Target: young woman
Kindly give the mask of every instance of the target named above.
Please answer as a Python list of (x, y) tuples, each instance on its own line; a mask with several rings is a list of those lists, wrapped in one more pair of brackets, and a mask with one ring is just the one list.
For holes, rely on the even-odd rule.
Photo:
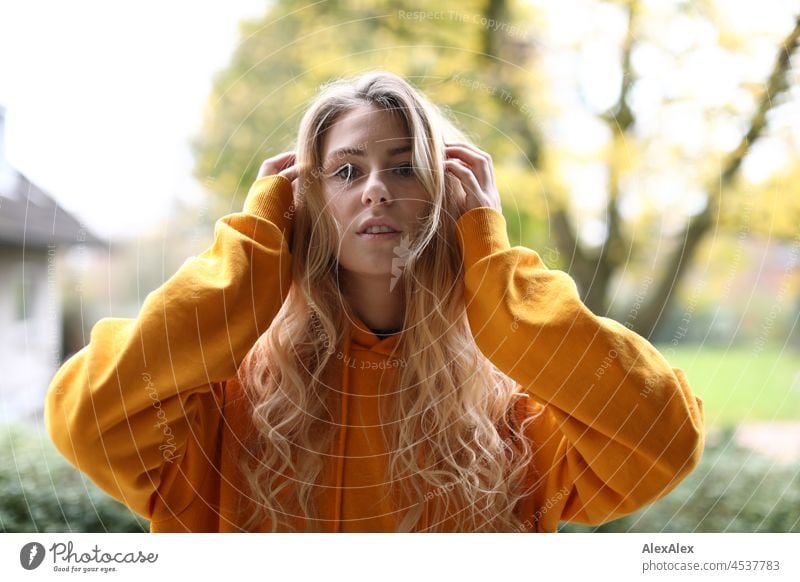
[(102, 319), (93, 329), (90, 343), (60, 368), (48, 392), (45, 415), (49, 433), (61, 452), (105, 491), (150, 520), (152, 531), (555, 531), (560, 520), (596, 525), (638, 509), (672, 490), (696, 465), (703, 450), (703, 412), (682, 371), (674, 368), (644, 339), (615, 321), (593, 315), (582, 303), (570, 276), (547, 268), (534, 250), (509, 246), (490, 156), (470, 143), (417, 90), (395, 74), (375, 70), (355, 79), (330, 83), (307, 110), (300, 125), (296, 150), (265, 160), (240, 212), (219, 219), (213, 244), (147, 297), (137, 319)]

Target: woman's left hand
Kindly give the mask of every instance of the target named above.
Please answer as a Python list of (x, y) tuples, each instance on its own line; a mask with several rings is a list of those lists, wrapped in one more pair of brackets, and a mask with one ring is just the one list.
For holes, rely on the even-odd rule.
[(463, 190), (462, 198), (459, 202), (459, 206), (463, 209), (462, 214), (479, 207), (489, 207), (501, 211), (501, 202), (495, 180), (492, 159), (489, 154), (470, 144), (459, 142), (445, 143), (445, 170), (453, 175), (459, 182)]

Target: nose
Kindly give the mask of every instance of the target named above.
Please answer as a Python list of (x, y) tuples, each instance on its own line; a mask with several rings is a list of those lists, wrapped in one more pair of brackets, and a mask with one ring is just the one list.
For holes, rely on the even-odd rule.
[(366, 206), (370, 206), (374, 204), (390, 204), (393, 199), (385, 182), (385, 171), (371, 171), (365, 184), (362, 194), (362, 203)]

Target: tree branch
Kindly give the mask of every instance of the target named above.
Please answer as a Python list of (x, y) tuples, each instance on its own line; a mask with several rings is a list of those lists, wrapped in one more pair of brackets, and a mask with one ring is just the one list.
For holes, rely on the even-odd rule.
[(650, 295), (633, 328), (642, 335), (649, 337), (655, 333), (661, 320), (661, 316), (667, 309), (673, 299), (673, 291), (696, 253), (704, 236), (713, 223), (713, 218), (717, 213), (719, 202), (723, 192), (733, 184), (743, 160), (756, 140), (761, 136), (766, 126), (767, 115), (774, 106), (774, 99), (788, 88), (786, 77), (790, 66), (790, 59), (800, 42), (800, 15), (798, 15), (793, 29), (783, 42), (772, 71), (768, 79), (766, 89), (749, 123), (749, 129), (736, 148), (729, 155), (720, 174), (710, 186), (707, 206), (703, 211), (689, 220), (685, 229), (682, 244), (678, 246), (668, 259), (661, 278), (656, 284), (654, 293)]

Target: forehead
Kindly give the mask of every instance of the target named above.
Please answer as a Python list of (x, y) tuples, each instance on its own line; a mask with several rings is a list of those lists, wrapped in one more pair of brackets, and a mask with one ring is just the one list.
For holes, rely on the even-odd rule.
[(405, 145), (410, 145), (411, 139), (400, 116), (386, 110), (370, 105), (363, 105), (344, 114), (329, 128), (324, 137), (321, 149), (324, 160), (332, 153), (342, 148), (375, 149), (386, 150)]

